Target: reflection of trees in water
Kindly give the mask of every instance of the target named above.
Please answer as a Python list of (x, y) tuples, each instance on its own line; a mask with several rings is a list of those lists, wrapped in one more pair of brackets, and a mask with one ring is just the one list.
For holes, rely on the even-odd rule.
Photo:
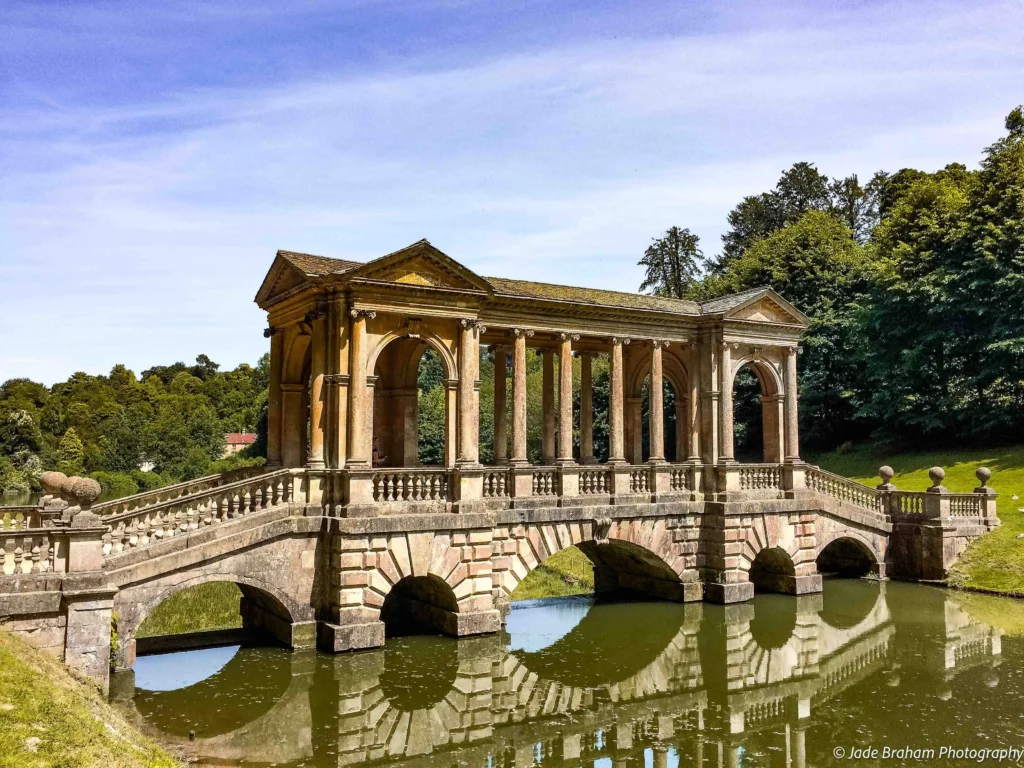
[[(155, 692), (141, 689), (135, 691), (135, 707), (144, 718), (164, 732), (177, 736), (187, 736), (193, 729), (198, 737), (212, 737), (239, 729), (264, 715), (274, 707), (288, 689), (293, 671), (290, 651), (274, 648), (242, 648), (216, 673), (198, 683), (176, 690)], [(173, 663), (173, 656), (168, 656), (169, 662)]]
[[(388, 641), (387, 649), (332, 657), (320, 655), (311, 664), (314, 754), (331, 765), (416, 757), (451, 763), (483, 764), (537, 747), (561, 761), (566, 756), (641, 755), (644, 745), (676, 743), (665, 739), (727, 740), (757, 762), (780, 749), (782, 725), (803, 728), (809, 714), (822, 716), (825, 701), (844, 702), (844, 690), (858, 691), (871, 678), (884, 687), (879, 671), (891, 665), (896, 634), (884, 588), (864, 582), (829, 582), (823, 596), (759, 596), (750, 604), (724, 606), (651, 603), (599, 604), (561, 638), (536, 652), (509, 651), (498, 636), (463, 639), (416, 637)], [(277, 673), (250, 665), (247, 681), (227, 667), (209, 680), (209, 701), (201, 702), (202, 683), (180, 692), (150, 694), (146, 718), (178, 735), (204, 722), (221, 724), (221, 713), (211, 714), (222, 702), (255, 697), (263, 684), (263, 700), (239, 731), (195, 746), (210, 756), (227, 757), (230, 746), (257, 763), (273, 749), (272, 723), (301, 724), (289, 715), (307, 695), (301, 684), (283, 694), (270, 684)], [(904, 678), (933, 692), (943, 679), (944, 651), (958, 671), (1000, 652), (991, 630), (950, 605), (948, 593), (887, 585), (906, 621), (921, 625), (902, 643), (932, 654), (917, 672), (904, 666)], [(291, 748), (296, 756), (308, 747), (297, 741)], [(982, 687), (996, 678), (991, 674), (978, 680)], [(287, 660), (287, 654), (265, 650)]]
[(655, 661), (668, 647), (683, 625), (687, 606), (666, 602), (594, 604), (584, 618), (564, 637), (545, 648), (531, 653), (515, 652), (524, 666), (539, 677), (576, 687), (595, 688), (620, 682), (634, 675)]
[(457, 677), (459, 664), (457, 640), (450, 638), (431, 636), (397, 638), (389, 642), (383, 652), (383, 669), (379, 678), (382, 693), (394, 707), (405, 712), (429, 708), (441, 701), (451, 689)]

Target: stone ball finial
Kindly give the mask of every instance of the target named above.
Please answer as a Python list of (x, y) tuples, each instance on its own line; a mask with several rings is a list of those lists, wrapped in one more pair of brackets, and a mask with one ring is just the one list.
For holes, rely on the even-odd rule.
[(889, 484), (894, 476), (895, 472), (890, 466), (884, 465), (878, 469), (878, 474), (884, 484)]
[(936, 466), (929, 469), (929, 477), (932, 482), (933, 487), (940, 487), (945, 477), (945, 471), (940, 467)]
[(101, 487), (98, 481), (91, 478), (75, 477), (71, 491), (78, 505), (85, 509), (89, 508), (93, 503), (101, 494)]
[(62, 485), (67, 476), (64, 473), (55, 471), (47, 471), (40, 474), (39, 479), (40, 483), (45, 494), (51, 496), (59, 495), (61, 491)]
[(65, 477), (61, 482), (60, 489), (60, 494), (64, 500), (72, 504), (76, 504), (77, 502), (74, 496), (73, 486), (76, 480), (81, 479), (77, 476), (73, 476), (69, 477)]
[(992, 473), (990, 469), (986, 467), (979, 467), (975, 473), (976, 477), (980, 483), (981, 487), (985, 487), (991, 478), (992, 477)]

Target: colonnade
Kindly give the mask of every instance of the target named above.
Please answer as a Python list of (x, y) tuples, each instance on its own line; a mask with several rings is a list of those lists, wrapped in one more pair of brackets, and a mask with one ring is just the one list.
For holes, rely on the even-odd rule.
[[(360, 469), (373, 467), (374, 421), (387, 437), (393, 466), (416, 466), (416, 416), (418, 409), (415, 369), (426, 348), (433, 348), (443, 362), (446, 390), (445, 467), (472, 467), (480, 464), (480, 347), (490, 347), (494, 354), (494, 464), (515, 467), (529, 464), (527, 445), (527, 348), (541, 353), (542, 400), (541, 465), (597, 464), (594, 448), (594, 357), (608, 355), (608, 464), (643, 464), (642, 387), (648, 381), (649, 464), (666, 462), (664, 382), (668, 381), (675, 392), (675, 461), (712, 464), (735, 462), (733, 381), (740, 366), (752, 365), (761, 383), (766, 463), (799, 462), (796, 346), (756, 347), (711, 336), (692, 341), (600, 336), (570, 331), (557, 332), (518, 328), (487, 328), (479, 320), (463, 318), (435, 324), (430, 330), (358, 309), (342, 312), (329, 310), (305, 314), (299, 328), (270, 329), (271, 359), (267, 460), (273, 465)], [(573, 356), (580, 358), (579, 452), (574, 452)]]

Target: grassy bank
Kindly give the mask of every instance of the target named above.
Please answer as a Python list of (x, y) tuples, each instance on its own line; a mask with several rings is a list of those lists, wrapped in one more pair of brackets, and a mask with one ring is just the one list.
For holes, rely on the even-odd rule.
[(953, 492), (971, 492), (978, 484), (974, 473), (979, 466), (987, 466), (994, 474), (989, 484), (998, 492), (997, 509), (1002, 525), (972, 543), (951, 572), (948, 581), (951, 586), (992, 591), (1005, 594), (1024, 595), (1024, 539), (1018, 540), (1017, 535), (1024, 532), (1024, 498), (1012, 499), (1014, 495), (1024, 497), (1024, 446), (986, 450), (965, 449), (954, 452), (926, 452), (892, 455), (869, 450), (825, 454), (808, 459), (828, 470), (873, 486), (880, 482), (876, 472), (881, 465), (889, 465), (897, 472), (892, 482), (901, 490), (921, 491), (929, 487), (928, 468), (940, 465), (947, 473), (943, 484)]
[(512, 600), (523, 600), (547, 597), (554, 597), (593, 593), (594, 585), (593, 568), (589, 560), (576, 547), (570, 547), (553, 555), (543, 562), (522, 581), (512, 595)]
[(177, 593), (156, 607), (141, 625), (136, 636), (145, 637), (234, 628), (241, 627), (240, 607), (241, 593), (237, 586), (230, 582), (213, 582), (186, 589)]
[(93, 685), (79, 681), (60, 663), (41, 654), (5, 630), (0, 629), (0, 767), (39, 768), (58, 766), (69, 768), (103, 766), (107, 768), (173, 768), (180, 765), (171, 755), (137, 732), (109, 706)]

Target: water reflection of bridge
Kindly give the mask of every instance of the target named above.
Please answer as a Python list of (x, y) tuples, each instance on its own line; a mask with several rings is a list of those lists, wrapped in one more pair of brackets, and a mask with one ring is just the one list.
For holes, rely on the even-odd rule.
[[(608, 756), (614, 765), (643, 764), (645, 751), (652, 750), (654, 766), (667, 765), (671, 749), (683, 764), (737, 765), (743, 748), (758, 739), (785, 753), (787, 766), (806, 766), (806, 729), (815, 714), (841, 693), (872, 674), (885, 673), (890, 684), (899, 684), (899, 670), (917, 664), (947, 678), (980, 663), (992, 663), (1000, 652), (1000, 632), (971, 619), (951, 595), (935, 590), (935, 604), (893, 603), (884, 584), (874, 591), (837, 583), (822, 595), (730, 606), (661, 604), (595, 605), (577, 625), (545, 648), (512, 651), (497, 637), (400, 641), (384, 650), (330, 657), (265, 650), (276, 661), (267, 668), (279, 681), (270, 706), (261, 708), (242, 690), (232, 700), (251, 716), (240, 723), (236, 712), (218, 716), (222, 732), (197, 731), (198, 739), (188, 742), (186, 725), (163, 727), (158, 712), (199, 710), (214, 681), (167, 693), (138, 692), (136, 711), (161, 730), (160, 739), (181, 742), (187, 754), (212, 762), (351, 764), (385, 762), (422, 767), (445, 764), (513, 766), (586, 762)], [(926, 613), (939, 635), (922, 644), (920, 634), (899, 634), (901, 622), (915, 623)], [(233, 685), (245, 687), (242, 661), (229, 663), (218, 676), (239, 676)], [(640, 643), (622, 642), (628, 629), (650, 628)]]

